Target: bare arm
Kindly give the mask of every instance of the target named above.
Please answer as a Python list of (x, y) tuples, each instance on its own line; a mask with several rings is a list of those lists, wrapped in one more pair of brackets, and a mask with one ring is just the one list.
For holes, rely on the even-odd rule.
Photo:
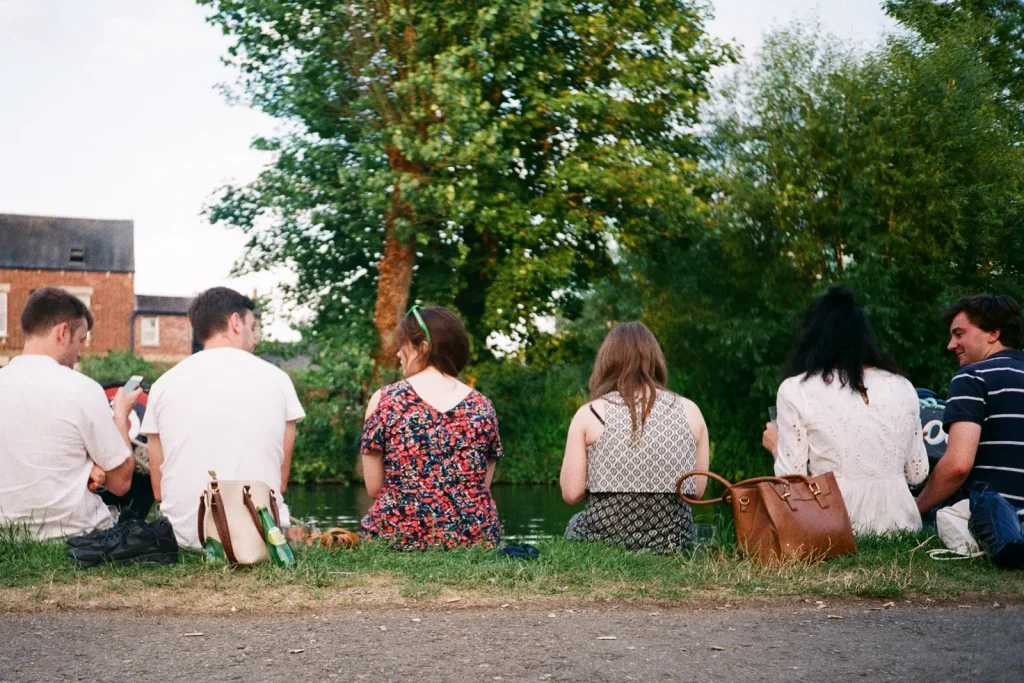
[(361, 456), (364, 480), (365, 485), (368, 495), (375, 500), (383, 487), (384, 481), (384, 473), (383, 456), (379, 453), (363, 453)]
[(281, 469), (281, 475), (280, 494), (286, 491), (290, 475), (293, 448), (295, 443), (297, 419), (286, 422), (286, 427), (284, 441), (284, 457)]
[[(383, 453), (375, 451), (361, 453), (361, 457), (364, 481), (367, 492), (371, 498), (376, 499), (384, 483), (384, 476)], [(377, 390), (371, 397), (363, 419), (368, 420), (378, 406), (381, 398), (381, 391)]]
[(595, 419), (588, 404), (579, 409), (570, 424), (560, 476), (560, 486), (564, 502), (570, 505), (574, 505), (580, 502), (586, 497), (587, 485), (587, 424), (590, 419)]
[(487, 460), (487, 466), (485, 480), (485, 487), (490, 489), (494, 473), (496, 468), (497, 460), (493, 459)]
[(962, 485), (973, 467), (981, 434), (981, 424), (961, 421), (952, 424), (949, 431), (947, 448), (917, 500), (917, 507), (922, 514), (927, 513), (946, 500)]
[[(707, 426), (702, 414), (697, 405), (690, 401), (687, 405), (687, 417), (695, 436), (697, 449), (696, 454), (696, 470), (708, 470), (710, 457), (710, 441)], [(697, 476), (696, 481), (697, 490), (696, 499), (702, 498), (705, 491), (707, 480), (706, 476)]]
[[(130, 489), (135, 463), (131, 451), (128, 416), (142, 389), (137, 389), (127, 395), (122, 388), (116, 392), (112, 404), (112, 418), (116, 437), (102, 421), (111, 419), (111, 409), (98, 386), (95, 394), (88, 397), (83, 404), (87, 426), (83, 433), (87, 453), (93, 462), (93, 470), (97, 468), (104, 470), (102, 478), (95, 472), (91, 472), (88, 485), (91, 491), (97, 488), (101, 480), (108, 490), (117, 495), (124, 495)], [(117, 465), (108, 469), (116, 461)], [(127, 457), (123, 456), (127, 449)]]
[(135, 462), (133, 456), (129, 456), (122, 464), (111, 470), (106, 471), (105, 485), (108, 490), (118, 496), (123, 496), (130, 490), (132, 477), (134, 470)]
[(162, 445), (158, 434), (150, 434), (148, 437), (147, 447), (150, 467), (150, 473), (151, 483), (155, 499), (158, 503), (162, 501), (162, 488), (161, 490), (162, 477), (161, 468), (163, 461)]
[(132, 446), (129, 433), (129, 414), (132, 410), (137, 399), (142, 392), (142, 388), (137, 388), (127, 395), (122, 388), (117, 390), (112, 402), (113, 421), (124, 442), (131, 448)]

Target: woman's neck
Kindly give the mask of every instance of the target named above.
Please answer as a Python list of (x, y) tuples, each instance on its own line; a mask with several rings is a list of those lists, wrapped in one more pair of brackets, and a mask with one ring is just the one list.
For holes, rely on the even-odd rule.
[(427, 378), (431, 377), (443, 379), (454, 379), (454, 378), (442, 372), (435, 367), (429, 365), (404, 378), (408, 380), (415, 378)]

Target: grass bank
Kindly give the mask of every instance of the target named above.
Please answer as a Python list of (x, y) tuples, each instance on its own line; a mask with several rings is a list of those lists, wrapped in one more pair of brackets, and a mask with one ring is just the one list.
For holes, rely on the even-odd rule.
[(500, 557), (494, 550), (476, 548), (401, 554), (375, 542), (350, 551), (298, 548), (296, 566), (283, 570), (268, 565), (244, 569), (206, 566), (197, 555), (185, 555), (182, 562), (172, 567), (103, 567), (85, 571), (66, 561), (62, 543), (41, 543), (10, 537), (0, 539), (0, 610), (11, 612), (102, 607), (212, 614), (233, 609), (258, 612), (299, 611), (345, 605), (395, 606), (426, 602), (489, 606), (522, 601), (666, 601), (681, 602), (742, 600), (793, 596), (819, 599), (990, 596), (1009, 601), (1024, 600), (1024, 572), (998, 570), (985, 560), (941, 562), (930, 559), (925, 551), (940, 544), (929, 533), (862, 538), (859, 553), (819, 564), (768, 569), (739, 559), (731, 548), (706, 548), (672, 557), (638, 554), (603, 545), (551, 539), (538, 543), (541, 558), (533, 563)]

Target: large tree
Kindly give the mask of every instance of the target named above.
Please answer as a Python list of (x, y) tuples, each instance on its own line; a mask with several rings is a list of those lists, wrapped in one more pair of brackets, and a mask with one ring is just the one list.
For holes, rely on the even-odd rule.
[(790, 345), (794, 321), (813, 298), (833, 283), (853, 287), (887, 350), (894, 354), (916, 385), (943, 391), (956, 364), (944, 348), (948, 338), (938, 321), (942, 307), (961, 295), (989, 290), (1022, 296), (1024, 283), (1024, 150), (1012, 124), (1016, 114), (1002, 105), (1003, 86), (993, 68), (977, 58), (972, 35), (949, 34), (934, 43), (904, 34), (865, 54), (797, 28), (769, 35), (760, 59), (738, 74), (713, 116), (712, 164), (720, 181), (714, 200), (714, 227), (693, 244), (670, 240), (632, 265), (644, 300), (644, 318), (666, 344), (677, 387), (691, 395), (706, 411), (719, 464), (737, 476), (767, 471), (771, 461), (759, 447), (758, 437), (779, 381), (779, 367)]
[(1020, 0), (885, 0), (884, 7), (889, 14), (932, 44), (938, 44), (954, 36), (969, 37), (968, 43), (988, 67), (993, 78), (1003, 89), (1002, 94), (1024, 118), (1024, 2)]
[(286, 133), (254, 143), (276, 159), (251, 185), (226, 188), (210, 211), (212, 219), (240, 227), (250, 238), (243, 268), (258, 269), (284, 264), (298, 271), (293, 300), (316, 306), (318, 327), (383, 344), (379, 358), (391, 359), (386, 340), (411, 298), (456, 305), (478, 340), (496, 329), (527, 343), (537, 315), (574, 312), (588, 283), (614, 270), (614, 250), (641, 250), (657, 237), (685, 234), (698, 225), (701, 204), (691, 193), (699, 149), (692, 130), (706, 95), (710, 69), (731, 56), (703, 36), (704, 12), (695, 1), (579, 2), (567, 0), (197, 0), (213, 9), (210, 20), (235, 40), (227, 60), (241, 72), (239, 96), (288, 124)]

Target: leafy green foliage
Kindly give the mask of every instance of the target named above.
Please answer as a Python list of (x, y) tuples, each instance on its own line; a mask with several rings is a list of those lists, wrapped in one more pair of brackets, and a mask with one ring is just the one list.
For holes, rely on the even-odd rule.
[(80, 368), (83, 373), (101, 384), (124, 382), (134, 375), (143, 375), (144, 383), (148, 385), (154, 382), (169, 368), (171, 364), (150, 362), (127, 351), (110, 351), (105, 355), (89, 355), (83, 356), (80, 362)]
[(348, 481), (355, 478), (363, 416), (369, 395), (370, 382), (373, 374), (373, 364), (368, 351), (349, 344), (326, 342), (310, 348), (312, 364), (310, 369), (291, 370), (290, 374), (300, 400), (306, 412), (306, 417), (298, 426), (293, 454), (291, 480), (298, 483), (336, 481)]
[(470, 369), (468, 373), (478, 378), (475, 386), (493, 402), (498, 418), (505, 458), (496, 469), (495, 480), (504, 483), (551, 483), (558, 482), (569, 422), (578, 408), (587, 401), (586, 384), (590, 369), (580, 364), (560, 364), (544, 368), (524, 366), (513, 361), (482, 364)]
[(214, 8), (210, 20), (234, 39), (227, 61), (240, 70), (242, 96), (255, 106), (289, 123), (287, 134), (254, 142), (276, 161), (252, 185), (225, 188), (210, 212), (211, 219), (239, 227), (250, 237), (243, 270), (286, 265), (299, 272), (292, 300), (316, 306), (316, 326), (355, 342), (373, 342), (370, 313), (381, 294), (375, 277), (388, 238), (416, 246), (413, 298), (457, 307), (478, 342), (497, 329), (523, 342), (535, 338), (534, 314), (575, 312), (589, 284), (615, 270), (607, 240), (626, 250), (644, 249), (658, 235), (683, 235), (695, 227), (703, 206), (692, 193), (700, 147), (691, 131), (707, 92), (710, 68), (731, 58), (730, 52), (704, 38), (704, 10), (684, 0), (573, 3), (565, 0), (446, 0), (435, 2), (326, 2), (322, 0), (197, 0)]
[(662, 340), (680, 388), (704, 409), (716, 451), (716, 468), (736, 477), (762, 473), (771, 467), (759, 439), (797, 319), (813, 297), (835, 282), (851, 286), (866, 309), (884, 348), (894, 355), (916, 385), (943, 390), (956, 365), (944, 350), (946, 336), (938, 321), (942, 307), (960, 295), (989, 290), (1021, 295), (1024, 252), (1021, 205), (1024, 152), (1012, 131), (1014, 113), (1002, 105), (999, 81), (975, 56), (971, 40), (949, 35), (936, 45), (908, 37), (892, 37), (881, 47), (862, 55), (798, 28), (769, 35), (760, 61), (741, 72), (725, 91), (713, 114), (712, 156), (707, 161), (719, 177), (707, 232), (694, 243), (665, 242), (664, 248), (632, 261), (632, 284), (646, 300), (643, 317)]
[(904, 25), (916, 31), (927, 41), (936, 45), (951, 35), (970, 36), (969, 43), (978, 56), (989, 68), (994, 79), (1005, 89), (1003, 93), (1020, 114), (1024, 115), (1024, 4), (1018, 0), (885, 0), (885, 10)]

